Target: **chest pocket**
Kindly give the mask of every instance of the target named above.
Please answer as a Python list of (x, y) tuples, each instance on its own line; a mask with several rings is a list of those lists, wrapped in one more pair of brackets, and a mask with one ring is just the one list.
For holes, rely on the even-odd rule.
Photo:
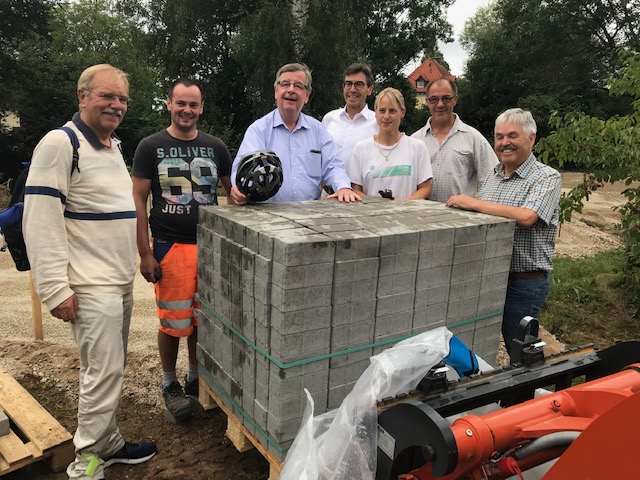
[(449, 156), (445, 151), (441, 151), (439, 155), (442, 155), (442, 164), (445, 172), (453, 174), (470, 171), (468, 167), (472, 162), (473, 152), (467, 148), (462, 148), (459, 147), (455, 148), (451, 148)]
[(311, 151), (306, 154), (306, 163), (307, 171), (310, 177), (317, 178), (321, 178), (322, 174), (322, 154), (318, 151)]

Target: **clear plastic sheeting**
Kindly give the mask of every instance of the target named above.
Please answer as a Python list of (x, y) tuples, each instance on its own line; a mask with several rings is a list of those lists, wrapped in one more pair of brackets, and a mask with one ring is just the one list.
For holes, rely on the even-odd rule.
[(377, 400), (413, 390), (432, 367), (448, 356), (450, 339), (454, 336), (447, 328), (441, 327), (405, 340), (371, 358), (371, 363), (338, 409), (313, 417), (313, 399), (306, 389), (308, 401), (302, 425), (288, 453), (279, 480), (368, 480), (375, 479), (377, 442)]

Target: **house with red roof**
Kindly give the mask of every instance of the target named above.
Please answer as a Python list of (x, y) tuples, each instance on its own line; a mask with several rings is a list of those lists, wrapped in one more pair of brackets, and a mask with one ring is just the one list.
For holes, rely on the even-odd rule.
[(458, 78), (453, 75), (443, 66), (436, 60), (428, 57), (424, 62), (409, 75), (408, 79), (416, 91), (416, 97), (417, 105), (419, 108), (427, 105), (426, 96), (427, 85), (431, 82), (440, 79), (455, 80)]

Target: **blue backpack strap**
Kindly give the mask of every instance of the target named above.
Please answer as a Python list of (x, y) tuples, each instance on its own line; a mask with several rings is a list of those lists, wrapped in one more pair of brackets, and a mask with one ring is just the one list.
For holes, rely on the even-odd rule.
[(23, 202), (19, 202), (3, 210), (0, 210), (0, 230), (7, 227), (13, 225), (18, 222), (22, 219), (23, 207)]
[(79, 165), (79, 153), (78, 155), (79, 142), (78, 138), (74, 130), (69, 127), (63, 126), (58, 129), (65, 131), (69, 137), (72, 145), (73, 151), (73, 158), (72, 163), (71, 174), (72, 176), (74, 170), (80, 172)]

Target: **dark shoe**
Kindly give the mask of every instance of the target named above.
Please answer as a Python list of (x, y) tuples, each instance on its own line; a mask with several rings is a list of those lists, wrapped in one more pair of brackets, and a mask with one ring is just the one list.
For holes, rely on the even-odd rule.
[(199, 379), (197, 378), (190, 382), (187, 381), (187, 376), (186, 374), (184, 380), (185, 384), (184, 389), (185, 395), (198, 399), (199, 395)]
[(173, 382), (167, 387), (163, 388), (163, 396), (166, 408), (165, 413), (167, 418), (174, 423), (178, 423), (188, 419), (191, 415), (191, 402), (186, 396), (179, 382)]
[(157, 448), (155, 444), (150, 442), (132, 443), (126, 442), (124, 446), (115, 454), (108, 458), (104, 459), (104, 466), (105, 468), (117, 463), (124, 464), (138, 464), (146, 462), (156, 454)]

